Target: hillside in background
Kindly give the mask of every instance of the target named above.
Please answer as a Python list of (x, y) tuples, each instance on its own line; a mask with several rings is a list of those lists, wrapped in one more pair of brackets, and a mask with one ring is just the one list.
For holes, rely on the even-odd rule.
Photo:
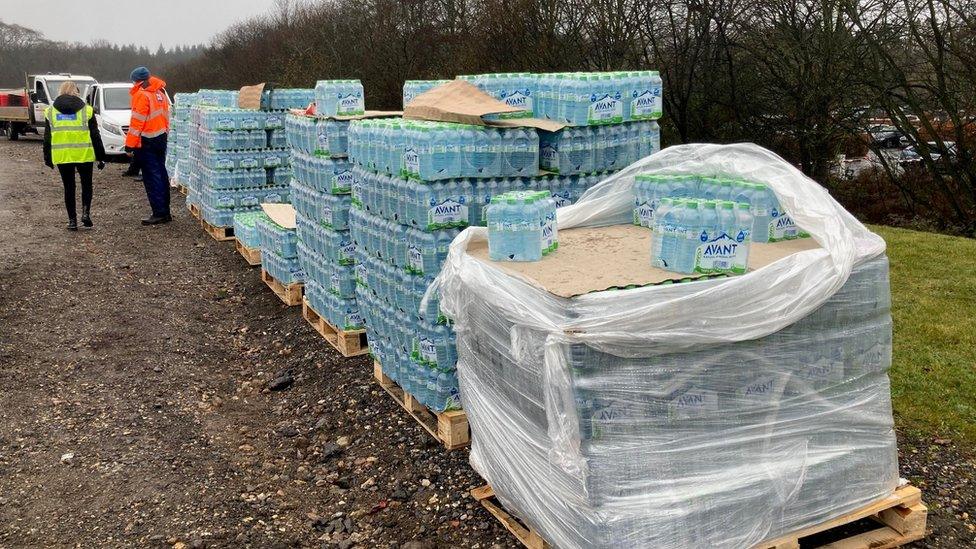
[(69, 43), (49, 40), (36, 30), (0, 21), (0, 87), (23, 87), (25, 73), (67, 72), (90, 75), (100, 81), (126, 81), (132, 68), (143, 64), (162, 74), (168, 66), (188, 61), (199, 55), (203, 48), (199, 46), (173, 48), (168, 50), (161, 47), (154, 52), (145, 47), (130, 45), (117, 45), (106, 42), (94, 42), (90, 44)]

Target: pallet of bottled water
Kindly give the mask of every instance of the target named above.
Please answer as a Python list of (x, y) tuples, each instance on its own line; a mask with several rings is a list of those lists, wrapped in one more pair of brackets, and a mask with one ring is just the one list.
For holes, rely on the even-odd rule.
[(348, 144), (348, 132), (349, 122), (307, 115), (287, 114), (285, 121), (285, 129), (288, 144), (295, 152), (309, 156), (342, 157), (347, 156)]
[[(437, 280), (440, 308), (455, 323), (460, 395), (472, 429), (471, 464), (493, 489), (501, 504), (554, 547), (765, 547), (763, 542), (827, 521), (891, 495), (900, 482), (888, 373), (892, 349), (891, 299), (884, 241), (856, 220), (816, 184), (775, 155), (753, 144), (673, 146), (593, 188), (582, 201), (559, 211), (560, 232), (626, 223), (634, 214), (635, 171), (673, 180), (671, 173), (725, 173), (730, 180), (759, 181), (797, 218), (816, 228), (817, 249), (796, 252), (739, 277), (723, 277), (628, 289), (597, 290), (598, 276), (592, 280), (594, 291), (562, 298), (495, 265), (472, 259), (464, 249), (487, 231), (470, 231), (455, 243)], [(659, 199), (653, 216), (668, 216), (667, 201), (710, 202), (740, 204), (718, 190), (718, 196)], [(747, 206), (736, 226), (751, 226)]]

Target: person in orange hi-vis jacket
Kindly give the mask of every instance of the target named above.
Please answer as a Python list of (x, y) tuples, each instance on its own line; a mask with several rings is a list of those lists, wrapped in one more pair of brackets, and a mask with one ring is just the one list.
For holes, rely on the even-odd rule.
[(143, 169), (143, 181), (152, 211), (151, 217), (142, 220), (143, 225), (152, 225), (166, 223), (172, 220), (170, 209), (170, 190), (169, 177), (165, 167), (170, 105), (165, 89), (165, 82), (159, 78), (152, 76), (146, 67), (140, 66), (133, 70), (130, 77), (134, 85), (130, 91), (131, 99), (131, 120), (125, 143), (126, 153), (134, 154), (138, 164)]

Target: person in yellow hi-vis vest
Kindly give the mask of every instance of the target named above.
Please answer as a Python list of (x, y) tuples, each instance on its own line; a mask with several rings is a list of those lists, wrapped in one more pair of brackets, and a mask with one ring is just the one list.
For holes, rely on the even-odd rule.
[(92, 227), (91, 206), (93, 191), (93, 164), (97, 161), (99, 170), (104, 169), (105, 152), (92, 108), (81, 99), (79, 87), (73, 81), (66, 81), (59, 87), (59, 95), (45, 113), (44, 155), (45, 163), (50, 168), (57, 166), (63, 183), (65, 204), (69, 220), (67, 228), (73, 231), (78, 230), (75, 196), (75, 171), (79, 176), (82, 188), (82, 224), (86, 227)]

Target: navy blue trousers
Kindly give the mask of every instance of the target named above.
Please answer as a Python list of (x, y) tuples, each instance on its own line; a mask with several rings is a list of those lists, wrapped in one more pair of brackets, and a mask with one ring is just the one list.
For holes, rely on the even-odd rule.
[(154, 216), (161, 217), (170, 216), (170, 187), (169, 178), (165, 165), (165, 158), (167, 146), (167, 134), (156, 137), (142, 139), (140, 148), (136, 149), (135, 155), (143, 174), (143, 180), (148, 199)]

